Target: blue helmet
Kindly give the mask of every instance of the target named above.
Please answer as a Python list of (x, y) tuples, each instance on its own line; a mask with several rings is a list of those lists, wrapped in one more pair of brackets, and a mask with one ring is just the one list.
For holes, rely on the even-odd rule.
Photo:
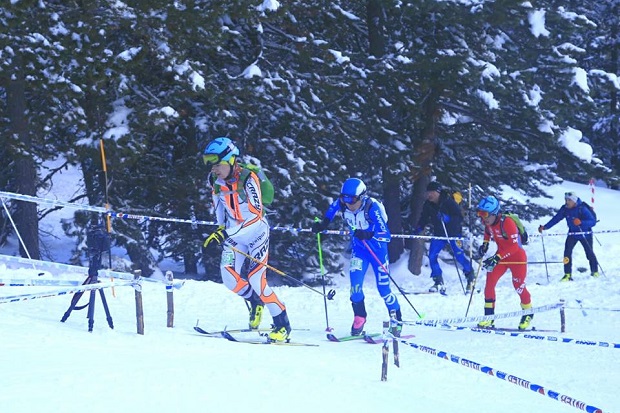
[(358, 200), (362, 198), (366, 195), (367, 190), (366, 186), (362, 180), (357, 178), (349, 178), (343, 183), (340, 197), (344, 203), (354, 203)]
[(232, 140), (226, 137), (218, 137), (207, 144), (203, 154), (203, 160), (206, 165), (213, 165), (222, 162), (228, 162), (229, 164), (233, 164), (235, 159), (239, 154), (239, 150), (232, 141)]
[(478, 211), (483, 211), (491, 215), (498, 215), (500, 209), (500, 205), (499, 201), (496, 197), (492, 196), (487, 196), (480, 201), (477, 207)]

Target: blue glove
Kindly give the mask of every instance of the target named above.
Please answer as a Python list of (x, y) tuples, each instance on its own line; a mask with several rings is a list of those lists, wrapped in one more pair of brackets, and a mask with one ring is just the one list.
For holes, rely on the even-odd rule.
[(361, 240), (369, 240), (374, 236), (374, 232), (369, 230), (366, 230), (356, 229), (353, 234), (354, 236), (355, 237)]
[(206, 248), (210, 243), (214, 242), (218, 245), (228, 238), (228, 235), (224, 228), (226, 228), (222, 225), (217, 228), (218, 229), (208, 236), (203, 245)]
[(501, 259), (499, 255), (496, 254), (491, 257), (483, 261), (483, 268), (485, 268), (488, 272), (492, 271), (495, 267), (500, 261)]
[(448, 214), (441, 214), (441, 218), (444, 223), (449, 223), (451, 218), (450, 217)]

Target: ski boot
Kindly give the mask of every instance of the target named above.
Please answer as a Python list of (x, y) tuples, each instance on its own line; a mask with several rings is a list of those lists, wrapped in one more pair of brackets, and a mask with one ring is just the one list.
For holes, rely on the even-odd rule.
[(366, 313), (364, 300), (357, 302), (352, 302), (352, 305), (354, 313), (354, 320), (351, 329), (351, 336), (358, 336), (362, 334), (364, 326), (366, 322), (367, 313)]
[(274, 323), (272, 330), (268, 335), (268, 340), (272, 342), (283, 342), (288, 341), (290, 335), (291, 329), (290, 323), (286, 313), (286, 309), (283, 312), (273, 318)]
[(443, 295), (445, 293), (446, 289), (444, 285), (442, 275), (433, 277), (432, 278), (434, 282), (434, 285), (429, 288), (429, 292), (439, 292)]
[(249, 328), (254, 330), (259, 328), (262, 319), (262, 315), (264, 308), (264, 303), (260, 299), (258, 295), (254, 291), (252, 295), (248, 301), (250, 305), (249, 316)]

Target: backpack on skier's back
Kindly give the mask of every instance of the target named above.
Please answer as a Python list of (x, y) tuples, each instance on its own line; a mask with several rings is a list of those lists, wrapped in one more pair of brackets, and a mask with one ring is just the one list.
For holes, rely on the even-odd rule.
[(274, 198), (274, 186), (268, 178), (260, 167), (253, 164), (247, 163), (239, 163), (242, 169), (240, 176), (240, 181), (245, 184), (246, 181), (249, 177), (249, 172), (254, 172), (259, 179), (260, 183), (262, 199), (262, 204), (268, 206), (273, 202)]
[(587, 203), (582, 201), (579, 207), (581, 208), (585, 208), (589, 209), (591, 213), (594, 218), (595, 224), (594, 224), (595, 226), (598, 221), (597, 215), (594, 209), (591, 205)]
[(508, 218), (512, 219), (515, 223), (518, 229), (521, 240), (521, 245), (527, 245), (529, 241), (529, 236), (525, 228), (519, 218), (517, 214), (511, 213), (503, 213), (501, 218), (500, 225), (501, 231), (504, 239), (508, 239), (507, 234), (504, 229), (504, 219)]
[[(263, 205), (266, 206), (270, 205), (274, 199), (274, 189), (273, 185), (260, 167), (253, 164), (239, 162), (238, 164), (241, 168), (239, 179), (239, 185), (237, 185), (237, 191), (241, 200), (246, 201), (245, 184), (250, 175), (251, 171), (255, 173), (259, 179), (261, 191), (261, 200)], [(220, 186), (215, 183), (215, 176), (210, 173), (210, 182), (213, 187), (216, 194), (220, 192)]]

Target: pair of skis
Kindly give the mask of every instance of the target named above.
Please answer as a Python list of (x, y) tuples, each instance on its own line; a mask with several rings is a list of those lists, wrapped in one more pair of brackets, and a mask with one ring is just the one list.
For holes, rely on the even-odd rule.
[[(307, 346), (314, 347), (318, 346), (317, 344), (303, 343), (299, 342), (287, 341), (282, 342), (269, 340), (266, 333), (272, 330), (268, 329), (251, 329), (247, 328), (241, 329), (233, 329), (209, 332), (195, 325), (194, 330), (199, 333), (211, 337), (215, 337), (227, 339), (228, 341), (241, 343), (254, 344), (281, 345), (279, 346)], [(239, 337), (237, 334), (245, 333), (249, 333), (251, 332), (255, 332), (259, 334), (258, 338)]]
[[(370, 344), (382, 344), (384, 341), (382, 337), (382, 333), (370, 333), (370, 334), (363, 331), (361, 335), (353, 336), (344, 336), (338, 337), (333, 334), (329, 333), (327, 335), (327, 339), (332, 342), (343, 342), (350, 341), (363, 340)], [(415, 335), (404, 335), (397, 338), (405, 339), (415, 337)]]

